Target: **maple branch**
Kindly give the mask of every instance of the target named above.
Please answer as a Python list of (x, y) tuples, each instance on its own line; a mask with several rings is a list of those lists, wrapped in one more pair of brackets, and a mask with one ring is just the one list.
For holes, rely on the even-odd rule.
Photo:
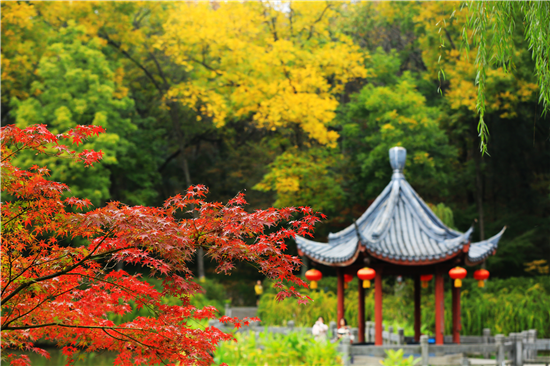
[[(151, 348), (155, 348), (154, 347), (143, 343), (126, 334), (120, 332), (115, 329), (108, 329), (117, 333), (134, 341), (140, 344), (145, 347)], [(106, 329), (102, 329), (104, 330), (105, 333), (106, 331)], [(125, 329), (127, 329), (126, 327)], [(132, 329), (134, 329), (133, 327)]]
[[(4, 288), (2, 289), (1, 294), (2, 294), (5, 292), (9, 285), (15, 281), (20, 277), (28, 270), (32, 267), (42, 251), (42, 248), (41, 248), (36, 255), (36, 256), (28, 267), (23, 270), (14, 278), (11, 277), (12, 273), (11, 272), (11, 261), (10, 264), (10, 273), (9, 280)], [(11, 254), (10, 257), (11, 259)]]
[[(133, 291), (126, 287), (122, 285), (105, 280), (100, 278), (78, 273), (68, 273), (64, 275), (76, 275), (81, 277), (85, 277), (102, 282), (107, 283), (124, 290), (125, 291), (130, 294), (134, 293)], [(150, 311), (156, 315), (160, 314), (152, 307), (148, 304), (144, 303), (143, 306), (147, 307)]]
[[(126, 337), (138, 343), (147, 348), (155, 349), (154, 347), (147, 345), (125, 334), (119, 332), (113, 329), (110, 329), (121, 335)], [(123, 342), (126, 340), (113, 336), (112, 334), (108, 333), (106, 329), (102, 329), (104, 330), (102, 331), (110, 337), (119, 341)], [(160, 361), (166, 365), (166, 363), (159, 357), (157, 353), (154, 353), (154, 354)]]
[[(109, 231), (89, 254), (81, 260), (75, 264), (59, 272), (33, 279), (22, 284), (18, 287), (5, 298), (1, 300), (4, 304), (8, 301), (19, 292), (35, 283), (40, 282), (63, 275), (77, 268), (90, 259), (94, 259), (109, 253), (110, 252), (104, 253), (100, 255), (94, 256), (92, 255), (106, 239), (108, 235), (114, 232), (115, 226), (113, 226), (110, 231)], [(114, 252), (126, 249), (126, 248), (116, 250), (111, 252)]]
[[(3, 294), (7, 288), (9, 284), (13, 282), (29, 269), (32, 267), (32, 264), (29, 266), (21, 272), (14, 278), (9, 281), (2, 291), (1, 294)], [(35, 266), (41, 266), (48, 263), (60, 260), (61, 259), (70, 255), (70, 252), (59, 257), (45, 261), (39, 263)], [(43, 249), (41, 249), (39, 253), (37, 255), (41, 253)], [(10, 273), (10, 279), (11, 277), (11, 271)]]
[(52, 326), (56, 326), (68, 328), (89, 329), (103, 329), (114, 330), (118, 329), (133, 330), (141, 331), (152, 332), (150, 329), (136, 328), (115, 327), (101, 326), (92, 326), (74, 325), (59, 323), (46, 323), (44, 324), (40, 324), (23, 326), (9, 327), (4, 327), (0, 328), (0, 331), (7, 331), (22, 330), (40, 328)]
[[(79, 287), (80, 286), (76, 286), (60, 293), (55, 295), (51, 295), (47, 296), (44, 300), (38, 303), (35, 307), (23, 314), (19, 313), (18, 316), (7, 322), (1, 327), (5, 327), (4, 328), (11, 323), (21, 318), (30, 313), (46, 302), (54, 299)], [(10, 315), (11, 317), (11, 312)]]
[[(22, 145), (22, 147), (18, 147), (17, 149), (6, 156), (4, 156), (1, 160), (1, 162), (3, 162), (7, 160), (12, 156), (21, 151), (27, 149), (26, 145)], [(17, 146), (16, 143), (15, 145)]]
[[(30, 209), (30, 207), (28, 207), (24, 209), (18, 214), (6, 222), (3, 223), (3, 228), (5, 231), (5, 226), (9, 224), (9, 223), (17, 218)], [(31, 202), (33, 201), (28, 201)]]
[[(119, 332), (115, 329), (110, 329), (117, 333), (134, 341), (135, 342), (136, 342), (147, 348), (155, 349), (155, 347), (145, 344), (133, 338), (126, 334)], [(166, 363), (161, 359), (159, 355), (155, 352), (154, 354), (162, 363), (166, 365)], [(110, 334), (104, 329), (103, 331), (111, 337), (118, 339)]]

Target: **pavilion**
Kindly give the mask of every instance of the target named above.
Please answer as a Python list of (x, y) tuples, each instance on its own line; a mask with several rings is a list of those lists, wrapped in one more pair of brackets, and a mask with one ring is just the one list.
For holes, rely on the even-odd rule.
[[(376, 271), (375, 279), (375, 345), (382, 345), (382, 276), (395, 275), (406, 275), (413, 276), (415, 280), (414, 299), (414, 322), (415, 340), (419, 342), (421, 325), (420, 313), (420, 276), (435, 274), (435, 336), (436, 344), (444, 344), (444, 274), (454, 267), (463, 265), (470, 266), (480, 264), (490, 255), (494, 255), (499, 241), (505, 229), (489, 239), (475, 243), (470, 242), (473, 227), (462, 233), (453, 230), (444, 225), (412, 188), (407, 181), (403, 173), (406, 159), (406, 149), (402, 147), (394, 147), (389, 150), (390, 163), (393, 170), (392, 180), (361, 217), (352, 225), (337, 233), (329, 233), (328, 243), (319, 243), (296, 235), (296, 241), (300, 255), (305, 255), (315, 263), (336, 268), (338, 281), (337, 291), (338, 305), (337, 312), (338, 320), (344, 317), (344, 274), (356, 275), (357, 271), (367, 265)], [(460, 287), (452, 287), (453, 334), (453, 343), (460, 343)], [(362, 281), (358, 281), (359, 285), (359, 317), (359, 343), (365, 342), (365, 323), (364, 300), (365, 294)]]

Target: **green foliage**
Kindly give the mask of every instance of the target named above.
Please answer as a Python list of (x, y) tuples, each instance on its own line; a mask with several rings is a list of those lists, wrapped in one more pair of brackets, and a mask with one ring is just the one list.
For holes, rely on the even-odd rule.
[(277, 199), (274, 205), (278, 207), (295, 206), (310, 206), (316, 211), (332, 211), (339, 207), (344, 199), (344, 192), (342, 186), (342, 177), (335, 172), (334, 167), (341, 165), (343, 158), (334, 148), (318, 147), (303, 151), (296, 149), (287, 150), (276, 158), (270, 166), (270, 172), (264, 176), (263, 180), (253, 188), (263, 191), (277, 191)]
[[(277, 301), (274, 290), (270, 288), (269, 283), (264, 284), (264, 289), (268, 289), (261, 299), (258, 308), (258, 315), (264, 324), (277, 325), (285, 325), (288, 320), (294, 320), (297, 325), (312, 327), (319, 316), (323, 316), (325, 323), (332, 321), (337, 321), (336, 277), (322, 278), (319, 284), (319, 290), (303, 290), (313, 301), (305, 305), (301, 304), (292, 299), (287, 299), (283, 302)], [(384, 317), (386, 326), (404, 327), (408, 333), (412, 332), (413, 326), (408, 324), (410, 308), (408, 302), (408, 297), (412, 298), (412, 287), (402, 288), (391, 286), (388, 281), (384, 281), (384, 292), (396, 294), (388, 296), (384, 295)], [(358, 306), (357, 302), (358, 294), (356, 281), (351, 281), (345, 292), (345, 312), (344, 316), (350, 326), (357, 326), (358, 312)], [(365, 302), (365, 320), (374, 320), (374, 292), (372, 288), (366, 291)]]
[[(481, 139), (481, 149), (485, 153), (487, 149), (488, 130), (484, 120), (487, 71), (492, 65), (497, 64), (506, 70), (514, 67), (509, 63), (514, 54), (513, 40), (516, 30), (516, 24), (520, 24), (535, 62), (535, 74), (538, 79), (540, 90), (540, 100), (543, 105), (543, 114), (547, 113), (550, 103), (550, 65), (548, 61), (550, 57), (550, 31), (548, 27), (550, 23), (550, 2), (528, 2), (506, 1), (497, 2), (477, 1), (469, 1), (471, 14), (467, 27), (473, 31), (473, 42), (477, 47), (476, 65), (478, 69), (476, 80), (478, 84), (478, 97), (477, 110), (480, 116), (478, 128)], [(464, 31), (465, 45), (470, 45), (466, 30)]]
[[(533, 278), (513, 278), (505, 280), (488, 280), (485, 288), (478, 288), (473, 280), (462, 294), (462, 321), (464, 334), (482, 334), (482, 328), (490, 328), (493, 334), (507, 334), (529, 329), (537, 329), (540, 338), (550, 338), (550, 309), (548, 305), (550, 301), (550, 280), (548, 276)], [(446, 329), (450, 330), (450, 317), (446, 317)], [(450, 298), (445, 307), (450, 310)]]
[[(450, 170), (456, 155), (456, 150), (448, 144), (448, 140), (438, 121), (440, 114), (438, 109), (427, 106), (425, 97), (418, 92), (414, 78), (407, 72), (394, 81), (391, 77), (398, 65), (394, 53), (384, 56), (378, 51), (374, 61), (380, 64), (386, 64), (390, 71), (381, 73), (379, 81), (384, 86), (367, 85), (342, 109), (344, 148), (350, 156), (358, 171), (357, 178), (362, 179), (357, 183), (363, 186), (367, 197), (374, 197), (379, 194), (390, 179), (392, 173), (388, 163), (388, 149), (394, 146), (403, 146), (407, 148), (408, 156), (405, 169), (407, 178), (411, 184), (427, 191), (436, 189), (443, 194), (450, 179)], [(370, 184), (363, 184), (366, 180)]]
[[(550, 310), (547, 305), (550, 301), (550, 276), (542, 276), (529, 278), (489, 279), (485, 288), (478, 288), (475, 280), (468, 278), (463, 280), (461, 300), (463, 335), (482, 335), (483, 328), (490, 328), (493, 334), (517, 332), (529, 329), (537, 329), (540, 337), (550, 337)], [(335, 292), (336, 282), (334, 277), (322, 278), (318, 285), (321, 289), (325, 287), (331, 290), (307, 293), (314, 301), (306, 305), (299, 305), (294, 299), (277, 302), (272, 293), (265, 294), (260, 301), (258, 315), (265, 324), (283, 325), (286, 320), (295, 320), (298, 326), (312, 326), (319, 316), (323, 316), (326, 323), (336, 320), (337, 302)], [(406, 335), (413, 335), (414, 315), (413, 280), (405, 279), (404, 283), (391, 286), (388, 280), (384, 282), (383, 307), (383, 317), (385, 326), (403, 327)], [(422, 289), (422, 333), (433, 334), (435, 327), (435, 303), (432, 280), (428, 289)], [(356, 282), (352, 281), (345, 294), (345, 318), (351, 326), (357, 326), (358, 315)], [(446, 283), (445, 306), (445, 332), (450, 335), (452, 324), (451, 279)], [(374, 320), (374, 290), (366, 290), (365, 305), (365, 320)]]
[(386, 353), (387, 357), (381, 362), (383, 366), (413, 366), (420, 362), (420, 358), (415, 360), (413, 356), (409, 356), (409, 357), (405, 359), (403, 358), (404, 352), (402, 349), (397, 350), (387, 350)]
[(336, 348), (337, 343), (315, 341), (312, 335), (308, 333), (304, 333), (294, 332), (287, 335), (268, 333), (267, 332), (261, 333), (257, 336), (253, 331), (246, 333), (238, 333), (235, 335), (237, 342), (226, 342), (222, 343), (216, 352), (214, 358), (216, 363), (226, 363), (232, 365), (302, 365), (323, 366), (329, 364), (339, 364), (341, 361)]
[(436, 205), (430, 204), (428, 204), (433, 213), (447, 226), (453, 229), (455, 229), (454, 218), (452, 210), (444, 204), (440, 203)]
[[(124, 199), (125, 203), (145, 204), (155, 197), (152, 181), (157, 173), (152, 168), (153, 158), (147, 152), (153, 146), (145, 144), (145, 140), (157, 135), (159, 131), (151, 132), (146, 124), (151, 121), (144, 120), (134, 114), (134, 101), (126, 95), (127, 91), (117, 82), (116, 65), (109, 61), (103, 53), (101, 42), (98, 38), (83, 40), (84, 28), (71, 22), (68, 27), (64, 28), (50, 39), (46, 50), (40, 61), (37, 72), (40, 78), (32, 83), (33, 96), (22, 101), (14, 98), (12, 104), (16, 125), (21, 128), (36, 124), (46, 124), (52, 132), (57, 133), (81, 125), (99, 125), (105, 128), (106, 133), (93, 140), (86, 141), (79, 149), (100, 150), (105, 154), (102, 163), (90, 169), (69, 161), (59, 163), (59, 159), (55, 159), (57, 165), (53, 171), (53, 178), (68, 183), (74, 195), (88, 197), (96, 205), (112, 197), (113, 191), (117, 191), (116, 199)], [(31, 154), (22, 154), (22, 166), (41, 165), (53, 160), (50, 158), (39, 158)]]

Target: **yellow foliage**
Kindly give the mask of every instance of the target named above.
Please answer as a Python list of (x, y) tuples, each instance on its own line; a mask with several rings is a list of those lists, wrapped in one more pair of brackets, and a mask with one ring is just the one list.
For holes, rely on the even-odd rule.
[[(418, 38), (423, 54), (423, 58), (428, 70), (424, 77), (430, 80), (438, 79), (449, 84), (444, 93), (452, 109), (465, 109), (473, 115), (478, 113), (476, 108), (478, 93), (475, 81), (477, 70), (475, 63), (478, 48), (473, 47), (467, 52), (462, 46), (462, 34), (469, 12), (468, 7), (456, 2), (422, 2), (420, 12), (414, 19), (418, 27), (425, 27), (425, 32)], [(536, 84), (526, 82), (505, 71), (500, 67), (487, 69), (487, 82), (486, 105), (487, 111), (493, 111), (500, 112), (501, 118), (510, 118), (516, 116), (515, 110), (519, 102), (524, 102), (534, 96), (537, 89)], [(500, 93), (503, 83), (509, 90), (504, 93)], [(467, 30), (469, 40), (472, 35), (472, 30)], [(518, 53), (514, 56), (519, 60), (522, 53)]]
[(285, 193), (298, 191), (300, 187), (299, 182), (299, 178), (295, 177), (286, 177), (276, 181), (275, 186), (276, 191), (283, 194)]
[(547, 260), (541, 259), (543, 260), (535, 260), (531, 262), (524, 263), (526, 272), (536, 272), (539, 274), (549, 274), (550, 272), (550, 264), (549, 266)]
[(250, 117), (260, 127), (272, 130), (282, 127), (298, 126), (313, 140), (325, 145), (334, 146), (338, 137), (337, 132), (327, 130), (334, 117), (338, 102), (334, 95), (343, 91), (345, 84), (355, 79), (366, 77), (363, 52), (344, 34), (329, 33), (331, 22), (341, 4), (324, 2), (289, 2), (289, 12), (278, 11), (276, 3), (262, 2), (231, 3), (183, 2), (177, 4), (171, 13), (164, 27), (165, 34), (159, 37), (156, 46), (189, 73), (190, 81), (174, 87), (169, 93), (170, 98), (177, 97), (182, 103), (202, 114), (206, 113), (219, 127), (227, 117)]

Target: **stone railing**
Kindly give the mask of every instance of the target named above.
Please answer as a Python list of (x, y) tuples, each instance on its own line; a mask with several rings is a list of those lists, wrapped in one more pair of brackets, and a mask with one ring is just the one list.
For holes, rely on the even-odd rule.
[[(489, 330), (484, 330), (484, 336), (464, 336), (460, 339), (469, 341), (461, 344), (446, 344), (442, 345), (428, 344), (429, 336), (421, 335), (420, 344), (389, 344), (393, 340), (399, 341), (399, 337), (394, 337), (388, 329), (388, 343), (381, 346), (364, 345), (344, 346), (341, 350), (344, 356), (345, 365), (350, 363), (350, 358), (358, 356), (366, 356), (382, 358), (386, 356), (386, 351), (402, 349), (406, 355), (413, 355), (423, 361), (418, 364), (424, 366), (438, 364), (431, 359), (447, 355), (468, 354), (484, 355), (486, 359), (493, 355), (496, 357), (492, 364), (499, 366), (510, 364), (516, 366), (535, 363), (544, 363), (548, 365), (550, 361), (543, 358), (537, 358), (537, 351), (550, 351), (550, 339), (537, 339), (537, 330), (531, 330), (518, 333), (511, 333), (508, 337), (498, 334), (492, 337)], [(468, 364), (467, 358), (454, 358), (462, 360), (456, 365), (464, 365)], [(456, 364), (449, 361), (449, 363), (438, 363), (449, 365)]]
[[(445, 355), (478, 354), (487, 359), (494, 355), (493, 365), (500, 366), (508, 365), (519, 366), (536, 363), (550, 365), (550, 359), (537, 357), (537, 351), (550, 351), (550, 339), (537, 339), (537, 330), (524, 331), (519, 333), (510, 333), (508, 337), (499, 334), (492, 336), (490, 329), (483, 329), (483, 336), (461, 336), (461, 344), (452, 344), (452, 336), (444, 336), (446, 344), (442, 345), (428, 344), (429, 336), (421, 336), (420, 344), (413, 344), (414, 337), (405, 337), (403, 328), (383, 327), (383, 346), (374, 346), (375, 327), (373, 322), (368, 321), (365, 325), (365, 339), (367, 344), (358, 344), (358, 328), (350, 328), (354, 339), (353, 343), (348, 339), (340, 342), (339, 349), (343, 356), (344, 365), (349, 365), (352, 359), (358, 356), (368, 356), (382, 358), (386, 356), (386, 351), (402, 349), (406, 355), (413, 355), (423, 361), (417, 365), (432, 365), (436, 364), (455, 365), (465, 365), (469, 363), (465, 357), (450, 357), (448, 364), (444, 359)], [(288, 334), (292, 332), (311, 332), (312, 327), (296, 327), (294, 321), (288, 321), (285, 326), (263, 326), (257, 322), (253, 322), (248, 326), (240, 328), (236, 332), (254, 331), (258, 334), (266, 331), (271, 333)], [(255, 308), (232, 308), (226, 307), (226, 316), (246, 317), (256, 316)], [(221, 323), (216, 320), (211, 320), (208, 324), (226, 332), (232, 332), (234, 328)], [(336, 322), (332, 321), (328, 325), (333, 338), (336, 333)], [(452, 363), (461, 360), (458, 364)]]

